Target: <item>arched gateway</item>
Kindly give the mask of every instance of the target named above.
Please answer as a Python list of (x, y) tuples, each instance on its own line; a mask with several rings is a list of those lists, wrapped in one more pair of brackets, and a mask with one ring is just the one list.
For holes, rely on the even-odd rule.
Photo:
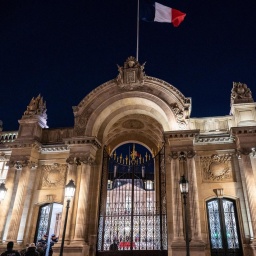
[[(67, 202), (64, 196), (64, 187), (71, 178), (76, 186), (75, 196), (71, 201), (65, 232), (64, 255), (80, 256), (109, 255), (184, 255), (187, 249), (192, 256), (217, 255), (255, 255), (256, 214), (255, 187), (254, 179), (256, 167), (255, 155), (256, 135), (256, 106), (249, 88), (243, 83), (233, 83), (230, 115), (220, 117), (190, 118), (191, 100), (185, 97), (178, 89), (159, 79), (145, 75), (144, 68), (135, 58), (129, 57), (122, 66), (118, 66), (118, 77), (99, 86), (84, 98), (77, 106), (73, 107), (75, 123), (73, 128), (48, 128), (47, 124), (46, 105), (42, 97), (33, 98), (19, 121), (19, 131), (1, 132), (0, 157), (0, 179), (8, 189), (5, 197), (0, 204), (0, 249), (5, 247), (6, 242), (12, 240), (16, 242), (17, 250), (29, 242), (37, 242), (47, 236), (49, 245), (51, 235), (59, 236), (59, 242), (55, 242), (52, 248), (56, 256), (60, 250), (64, 227)], [(181, 174), (189, 181), (187, 200), (184, 207), (179, 185)]]

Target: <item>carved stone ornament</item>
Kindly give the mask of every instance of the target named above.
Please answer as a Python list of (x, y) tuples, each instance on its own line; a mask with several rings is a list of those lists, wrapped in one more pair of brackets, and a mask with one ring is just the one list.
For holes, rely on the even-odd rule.
[(202, 171), (202, 173), (203, 181), (208, 182), (214, 182), (225, 181), (225, 182), (229, 181), (233, 181), (233, 177), (231, 163), (231, 155), (224, 155), (220, 156), (216, 154), (208, 157), (201, 157), (200, 160)]
[(187, 125), (186, 119), (184, 113), (184, 111), (179, 108), (177, 104), (178, 103), (173, 103), (175, 104), (171, 104), (170, 106), (176, 118), (176, 120), (178, 124), (179, 128), (183, 130), (186, 129)]
[(172, 151), (169, 156), (170, 156), (171, 159), (175, 159), (179, 158), (180, 161), (186, 161), (187, 158), (193, 158), (195, 155), (196, 154), (195, 151), (191, 150), (189, 151), (182, 151), (180, 152)]
[(233, 82), (233, 87), (231, 93), (231, 102), (232, 104), (241, 103), (249, 103), (254, 102), (251, 91), (247, 86), (246, 84), (238, 82)]
[(65, 164), (55, 164), (57, 163), (50, 165), (44, 165), (40, 168), (42, 168), (42, 183), (41, 187), (44, 188), (61, 188), (65, 186), (66, 175), (67, 169), (67, 165)]
[(47, 102), (43, 101), (43, 97), (40, 96), (40, 94), (35, 98), (33, 97), (30, 102), (28, 106), (27, 105), (27, 109), (24, 113), (25, 118), (26, 116), (30, 116), (39, 115), (41, 116), (45, 119), (47, 119), (46, 108), (46, 103)]
[(34, 162), (30, 161), (27, 159), (15, 160), (11, 159), (6, 165), (10, 167), (14, 167), (18, 170), (20, 170), (25, 167), (34, 168), (38, 167), (36, 166), (38, 165)]
[(119, 87), (128, 90), (133, 90), (138, 88), (142, 86), (144, 82), (145, 76), (144, 68), (145, 64), (141, 65), (140, 64), (136, 59), (136, 58), (132, 56), (128, 58), (124, 64), (124, 67), (117, 65), (119, 73), (116, 79), (116, 81)]
[(84, 112), (79, 116), (75, 118), (74, 134), (77, 136), (83, 136), (85, 132), (86, 127), (89, 117), (91, 114), (91, 112), (87, 111)]
[(90, 154), (74, 154), (76, 155), (71, 155), (67, 158), (66, 162), (71, 165), (75, 164), (78, 165), (85, 164), (92, 165), (94, 163), (95, 159), (93, 159), (93, 158), (88, 155)]

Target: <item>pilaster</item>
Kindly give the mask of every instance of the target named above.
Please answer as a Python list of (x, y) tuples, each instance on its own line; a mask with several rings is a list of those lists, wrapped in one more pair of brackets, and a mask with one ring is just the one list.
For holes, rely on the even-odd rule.
[(0, 204), (1, 209), (0, 214), (0, 243), (2, 243), (4, 234), (4, 231), (6, 226), (7, 218), (9, 210), (11, 210), (11, 204), (12, 194), (14, 190), (14, 189), (17, 185), (18, 181), (18, 179), (16, 179), (17, 175), (17, 171), (14, 165), (10, 165), (10, 163), (7, 164), (9, 164), (9, 168), (5, 182), (7, 188), (7, 192), (5, 200)]
[(30, 172), (30, 168), (34, 165), (31, 162), (25, 159), (21, 161), (17, 161), (14, 163), (16, 168), (20, 173), (19, 181), (18, 182), (16, 192), (15, 190), (13, 191), (15, 196), (13, 203), (10, 206), (11, 210), (12, 208), (10, 222), (7, 237), (7, 241), (17, 241), (20, 224), (26, 196)]

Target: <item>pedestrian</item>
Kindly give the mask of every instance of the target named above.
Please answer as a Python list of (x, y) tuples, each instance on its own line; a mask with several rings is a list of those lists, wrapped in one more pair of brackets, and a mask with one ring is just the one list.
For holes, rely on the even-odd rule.
[(14, 243), (11, 241), (7, 243), (7, 250), (0, 255), (3, 256), (20, 256), (20, 253), (17, 251), (13, 250)]
[(25, 252), (25, 256), (40, 256), (39, 252), (36, 251), (36, 247), (35, 243), (31, 243), (28, 248), (26, 254)]
[(21, 256), (25, 256), (25, 254), (29, 246), (29, 244), (27, 243), (25, 248), (20, 251), (20, 254)]

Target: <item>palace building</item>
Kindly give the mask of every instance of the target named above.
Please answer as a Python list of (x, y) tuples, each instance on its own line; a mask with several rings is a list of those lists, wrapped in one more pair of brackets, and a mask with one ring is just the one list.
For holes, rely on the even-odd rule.
[[(20, 120), (18, 131), (1, 131), (0, 152), (0, 250), (4, 251), (8, 241), (15, 241), (15, 249), (24, 248), (26, 243), (40, 241), (45, 238), (48, 243), (52, 233), (60, 239), (52, 248), (55, 256), (62, 252), (66, 256), (102, 256), (119, 255), (186, 256), (234, 255), (241, 256), (256, 255), (256, 104), (247, 85), (239, 82), (234, 82), (227, 99), (230, 103), (230, 114), (225, 116), (198, 118), (191, 118), (191, 99), (186, 97), (174, 86), (158, 78), (147, 76), (142, 65), (134, 57), (130, 57), (118, 69), (117, 77), (97, 87), (73, 108), (74, 118), (74, 127), (60, 128), (49, 128), (47, 124), (46, 103), (41, 95), (31, 99)], [(67, 183), (76, 185), (73, 197), (65, 197), (65, 189)]]

